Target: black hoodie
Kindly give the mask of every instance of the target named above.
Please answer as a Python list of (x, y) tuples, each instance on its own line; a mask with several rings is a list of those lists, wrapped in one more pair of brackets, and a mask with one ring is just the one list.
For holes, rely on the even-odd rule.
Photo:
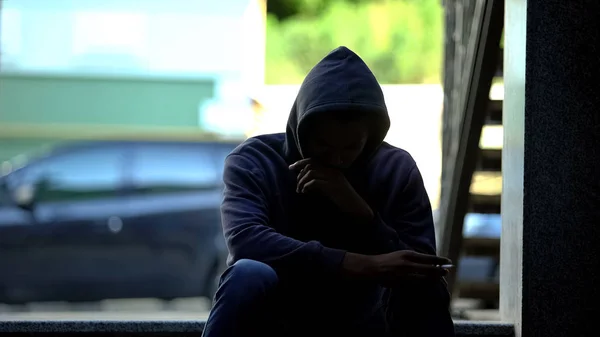
[[(292, 273), (303, 278), (315, 277), (320, 280), (335, 278), (346, 251), (368, 254), (373, 254), (408, 249), (435, 255), (435, 237), (430, 203), (419, 171), (412, 157), (405, 151), (383, 142), (389, 128), (390, 123), (381, 88), (371, 71), (358, 55), (343, 46), (331, 52), (312, 69), (304, 81), (290, 113), (286, 133), (265, 135), (249, 138), (226, 158), (224, 174), (225, 191), (222, 206), (222, 223), (230, 254), (229, 264), (241, 259), (253, 259), (270, 265), (282, 274)], [(302, 141), (311, 134), (302, 124), (308, 117), (334, 110), (338, 111), (342, 109), (360, 110), (372, 117), (374, 126), (362, 155), (346, 175), (358, 192), (369, 204), (377, 216), (371, 223), (360, 223), (336, 210), (334, 205), (316, 197), (296, 194), (296, 173), (289, 170), (288, 166), (302, 157)]]

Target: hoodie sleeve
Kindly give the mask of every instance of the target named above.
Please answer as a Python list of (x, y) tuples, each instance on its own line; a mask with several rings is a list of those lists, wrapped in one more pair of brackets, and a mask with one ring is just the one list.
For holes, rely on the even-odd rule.
[(221, 208), (223, 229), (226, 240), (233, 262), (242, 259), (250, 259), (266, 263), (276, 269), (280, 268), (297, 270), (325, 271), (335, 271), (339, 268), (344, 257), (345, 251), (325, 247), (316, 241), (304, 242), (290, 238), (275, 231), (271, 226), (269, 216), (269, 205), (265, 174), (251, 159), (239, 154), (232, 154), (226, 159), (224, 169), (224, 197)]
[[(435, 233), (431, 205), (420, 172), (415, 163), (409, 172), (408, 177), (402, 187), (391, 189), (385, 209), (376, 213), (373, 225), (376, 240), (384, 251), (389, 252), (399, 250), (411, 250), (428, 254), (436, 254)], [(398, 182), (389, 182), (393, 186), (398, 186)]]

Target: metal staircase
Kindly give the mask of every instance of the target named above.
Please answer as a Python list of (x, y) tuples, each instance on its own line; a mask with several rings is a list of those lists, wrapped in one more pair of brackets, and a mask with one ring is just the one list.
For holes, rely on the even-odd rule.
[(443, 166), (441, 200), (438, 228), (440, 232), (440, 253), (452, 259), (457, 266), (447, 278), (453, 297), (482, 299), (487, 307), (496, 305), (499, 295), (499, 285), (495, 282), (460, 282), (456, 280), (456, 269), (460, 269), (460, 256), (486, 256), (495, 260), (496, 264), (490, 274), (496, 272), (500, 249), (500, 239), (480, 238), (463, 238), (463, 225), (466, 213), (500, 213), (500, 191), (487, 192), (477, 187), (481, 176), (501, 177), (501, 149), (479, 147), (484, 126), (502, 126), (502, 101), (490, 100), (490, 91), (495, 78), (502, 77), (503, 51), (500, 47), (504, 21), (504, 0), (469, 1), (465, 0), (444, 0), (446, 24), (443, 141)]

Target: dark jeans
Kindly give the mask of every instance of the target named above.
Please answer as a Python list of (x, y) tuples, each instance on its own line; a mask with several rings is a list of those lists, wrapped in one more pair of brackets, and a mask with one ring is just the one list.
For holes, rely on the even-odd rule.
[[(221, 282), (215, 297), (215, 301), (204, 330), (203, 337), (300, 336), (320, 335), (368, 337), (447, 337), (454, 336), (454, 326), (448, 309), (449, 295), (442, 281), (412, 281), (392, 289), (388, 289), (382, 299), (382, 304), (366, 320), (327, 324), (327, 317), (317, 317), (309, 310), (298, 310), (294, 300), (278, 291), (281, 283), (276, 272), (266, 264), (251, 260), (240, 260), (225, 271), (221, 278)], [(315, 308), (319, 308), (319, 303), (313, 303)], [(365, 311), (373, 311), (373, 308), (365, 308)]]

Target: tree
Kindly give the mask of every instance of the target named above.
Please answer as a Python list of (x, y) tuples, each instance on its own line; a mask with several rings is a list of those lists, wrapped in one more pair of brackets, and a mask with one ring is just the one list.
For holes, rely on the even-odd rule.
[(331, 50), (340, 45), (345, 45), (359, 54), (371, 68), (381, 83), (439, 83), (441, 75), (443, 39), (442, 25), (443, 13), (439, 0), (313, 0), (301, 1), (291, 0), (289, 4), (296, 3), (296, 7), (290, 6), (284, 16), (281, 10), (269, 12), (267, 26), (267, 83), (300, 83), (308, 71), (324, 56)]

